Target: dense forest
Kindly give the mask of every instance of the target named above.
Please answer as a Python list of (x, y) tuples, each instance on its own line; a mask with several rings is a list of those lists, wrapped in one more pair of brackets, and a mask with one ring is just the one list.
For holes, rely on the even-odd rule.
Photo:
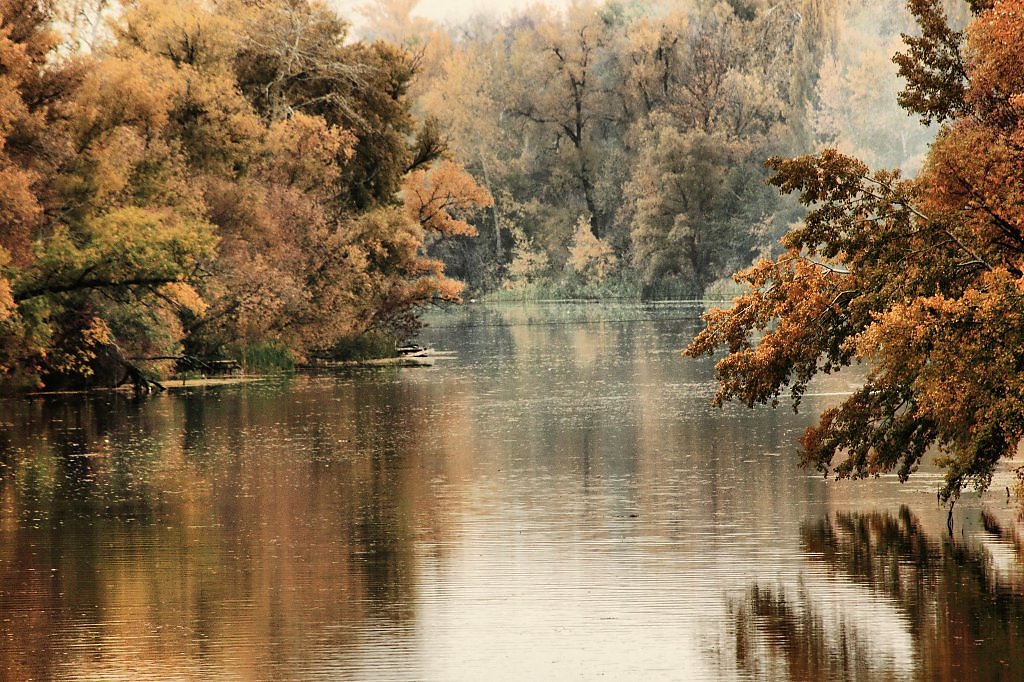
[(0, 6), (0, 363), (10, 382), (55, 387), (89, 380), (107, 384), (124, 375), (157, 374), (179, 357), (310, 356), (371, 330), (400, 337), (415, 327), (417, 307), (427, 301), (457, 301), (462, 285), (444, 276), (442, 263), (424, 256), (424, 241), (473, 231), (460, 215), (490, 204), (490, 197), (459, 166), (445, 158), (437, 130), (414, 119), (408, 89), (417, 69), (412, 54), (394, 46), (348, 40), (347, 24), (326, 7), (298, 2), (136, 2), (121, 6), (44, 4), (31, 0), (5, 0)]
[[(441, 27), (415, 15), (416, 0), (385, 0), (367, 5), (351, 22), (326, 5), (303, 0), (221, 1), (0, 0), (0, 370), (7, 385), (59, 387), (160, 377), (188, 358), (232, 358), (249, 365), (339, 357), (371, 341), (389, 347), (414, 333), (424, 304), (459, 300), (466, 286), (472, 296), (540, 297), (719, 298), (736, 293), (730, 273), (779, 253), (778, 238), (805, 216), (805, 207), (768, 185), (764, 160), (834, 147), (875, 164), (917, 171), (932, 130), (894, 104), (900, 85), (892, 59), (904, 33), (919, 34), (913, 13), (887, 0), (781, 0), (588, 2)], [(964, 24), (968, 13), (963, 7), (949, 18)]]
[(422, 75), (416, 90), (418, 109), (444, 129), (456, 158), (488, 189), (495, 202), (475, 236), (447, 241), (431, 249), (474, 292), (502, 291), (509, 298), (574, 297), (701, 298), (712, 283), (711, 298), (730, 293), (731, 273), (770, 252), (783, 232), (804, 214), (797, 204), (766, 185), (765, 158), (837, 147), (876, 165), (917, 170), (932, 131), (897, 106), (900, 84), (892, 57), (902, 44), (900, 34), (915, 32), (914, 18), (900, 2), (869, 0), (702, 1), (574, 3), (563, 12), (529, 12), (497, 22), (483, 19), (443, 32), (411, 14), (415, 1), (382, 2), (361, 30), (406, 46), (422, 56)]

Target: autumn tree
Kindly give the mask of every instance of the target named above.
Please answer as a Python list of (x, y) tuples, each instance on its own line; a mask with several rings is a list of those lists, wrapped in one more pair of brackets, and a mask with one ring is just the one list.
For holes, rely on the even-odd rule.
[[(216, 345), (226, 339), (278, 337), (303, 355), (329, 349), (340, 338), (378, 327), (402, 336), (415, 330), (418, 306), (433, 299), (456, 300), (461, 286), (443, 276), (441, 264), (424, 256), (429, 235), (467, 234), (472, 228), (458, 220), (488, 200), (466, 173), (439, 161), (446, 151), (441, 134), (430, 119), (416, 126), (406, 92), (416, 67), (412, 55), (394, 46), (346, 41), (347, 25), (323, 7), (301, 4), (265, 4), (246, 23), (233, 67), (241, 90), (269, 129), (268, 144), (248, 181), (262, 187), (242, 195), (231, 184), (218, 201), (217, 214), (235, 235), (238, 263), (256, 260), (258, 276), (252, 278), (249, 267), (234, 266), (225, 270), (225, 294), (209, 315), (195, 323), (201, 338)], [(263, 224), (270, 245), (252, 241), (251, 226)], [(431, 194), (422, 197), (410, 188)]]
[(14, 293), (20, 268), (31, 262), (31, 242), (42, 220), (42, 203), (39, 194), (41, 177), (27, 150), (38, 141), (47, 118), (47, 108), (30, 106), (33, 96), (48, 76), (45, 60), (53, 39), (46, 34), (45, 14), (32, 3), (11, 1), (0, 4), (0, 349), (0, 371), (10, 371), (21, 354), (36, 350), (42, 339), (28, 329), (28, 321), (23, 319), (17, 308)]
[(763, 261), (736, 277), (750, 288), (728, 311), (714, 310), (707, 316), (707, 326), (686, 351), (696, 357), (724, 345), (729, 352), (716, 366), (721, 385), (718, 400), (777, 404), (787, 387), (795, 406), (816, 374), (836, 371), (857, 361), (868, 365), (866, 383), (820, 419), (802, 438), (805, 462), (828, 474), (859, 478), (895, 470), (904, 481), (933, 447), (947, 472), (942, 497), (954, 501), (969, 483), (986, 488), (1001, 458), (1014, 456), (1024, 434), (1021, 369), (1024, 364), (1024, 278), (1024, 220), (1019, 183), (1024, 163), (1018, 142), (1024, 133), (1019, 92), (1024, 91), (1022, 52), (1012, 36), (1024, 35), (1024, 11), (1017, 2), (973, 3), (976, 16), (961, 36), (948, 26), (939, 0), (914, 0), (908, 5), (923, 27), (896, 59), (908, 84), (901, 102), (923, 118), (945, 121), (916, 179), (904, 179), (898, 171), (870, 171), (862, 162), (832, 150), (795, 159), (772, 159), (773, 183), (785, 192), (796, 192), (809, 210), (806, 220), (784, 237), (785, 254)]
[(568, 265), (586, 282), (600, 283), (615, 269), (617, 259), (609, 245), (605, 242), (595, 237), (590, 229), (589, 221), (582, 215), (577, 224), (569, 250)]
[(490, 211), (489, 220), (477, 226), (484, 237), (478, 240), (450, 240), (443, 245), (443, 260), (450, 266), (460, 263), (463, 276), (471, 276), (477, 283), (488, 281), (493, 285), (500, 278), (496, 270), (503, 267), (507, 260), (509, 229), (503, 204), (496, 199), (497, 188), (515, 168), (510, 159), (512, 142), (509, 131), (501, 125), (502, 111), (502, 54), (482, 36), (494, 35), (493, 27), (480, 28), (480, 35), (449, 46), (449, 51), (443, 56), (437, 72), (428, 80), (418, 104), (442, 126), (447, 136), (446, 144), (452, 154), (467, 168), (495, 199)]
[[(426, 256), (427, 241), (473, 232), (465, 219), (490, 198), (459, 166), (440, 161), (447, 149), (435, 123), (415, 121), (406, 92), (415, 67), (413, 56), (393, 46), (348, 41), (346, 23), (320, 5), (303, 3), (161, 2), (141, 0), (119, 8), (108, 27), (86, 43), (45, 5), (29, 0), (13, 0), (0, 7), (0, 293), (0, 369), (48, 384), (114, 383), (126, 373), (138, 384), (168, 368), (166, 362), (185, 353), (216, 355), (237, 353), (250, 344), (276, 343), (300, 358), (331, 347), (340, 338), (376, 328), (402, 334), (414, 328), (420, 306), (432, 300), (457, 300), (460, 284), (444, 276), (442, 264)], [(95, 19), (106, 5), (74, 5)]]
[(162, 331), (175, 324), (167, 306), (199, 305), (187, 279), (211, 252), (214, 237), (187, 189), (175, 177), (181, 158), (152, 135), (168, 122), (163, 90), (145, 82), (150, 64), (141, 64), (135, 73), (115, 68), (104, 74), (93, 68), (90, 59), (64, 60), (55, 57), (57, 38), (50, 6), (33, 2), (11, 2), (3, 7), (4, 86), (7, 90), (4, 131), (5, 221), (4, 249), (11, 255), (5, 275), (4, 370), (13, 371), (35, 368), (54, 379), (63, 375), (90, 375), (104, 356), (120, 364), (136, 349), (167, 341)]
[[(30, 102), (46, 76), (46, 56), (51, 46), (40, 17), (35, 16), (34, 5), (20, 6), (12, 1), (0, 6), (0, 108), (0, 219), (0, 256), (6, 264), (12, 258), (19, 264), (30, 259), (30, 242), (41, 219), (42, 208), (38, 194), (40, 177), (25, 149), (36, 142), (46, 121), (46, 109), (32, 106)], [(0, 285), (7, 294), (3, 297), (9, 300), (9, 281)], [(0, 309), (10, 312), (10, 307), (0, 305)]]
[(393, 44), (405, 46), (419, 41), (423, 35), (432, 31), (432, 23), (413, 13), (421, 0), (377, 0), (360, 5), (356, 10), (365, 17), (361, 33), (369, 38), (383, 40)]
[(348, 25), (325, 6), (279, 2), (266, 4), (246, 25), (245, 40), (234, 61), (239, 86), (264, 120), (272, 122), (286, 118), (293, 110), (322, 117), (328, 124), (353, 131), (357, 138), (353, 157), (345, 163), (337, 190), (341, 199), (360, 211), (390, 198), (400, 190), (401, 178), (411, 161), (407, 138), (415, 133), (415, 124), (405, 96), (415, 68), (411, 55), (398, 47), (382, 43), (347, 43)]
[(770, 220), (779, 203), (760, 182), (760, 170), (745, 153), (746, 146), (722, 134), (710, 135), (700, 131), (681, 132), (675, 126), (665, 125), (648, 133), (644, 154), (627, 189), (632, 221), (632, 262), (640, 274), (650, 296), (680, 295), (699, 299), (707, 285), (725, 274), (750, 263), (770, 234)]
[[(707, 284), (754, 257), (798, 214), (793, 204), (764, 189), (763, 157), (807, 149), (813, 144), (810, 114), (817, 105), (820, 64), (835, 51), (840, 11), (831, 0), (785, 0), (777, 3), (744, 0), (735, 2), (574, 3), (563, 11), (532, 11), (500, 21), (484, 17), (450, 30), (449, 53), (419, 87), (419, 106), (443, 123), (451, 152), (496, 198), (477, 239), (460, 238), (438, 253), (466, 273), (478, 289), (494, 288), (495, 279), (528, 262), (529, 282), (567, 283), (575, 270), (569, 262), (579, 216), (585, 216), (593, 234), (613, 250), (617, 267), (607, 281), (635, 292), (700, 294)], [(409, 5), (399, 2), (388, 5), (404, 11)]]

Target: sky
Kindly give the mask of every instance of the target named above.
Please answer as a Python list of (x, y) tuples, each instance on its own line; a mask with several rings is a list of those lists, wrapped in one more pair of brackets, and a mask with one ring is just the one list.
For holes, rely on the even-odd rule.
[[(421, 0), (414, 13), (439, 22), (458, 22), (476, 14), (496, 15), (500, 16), (522, 7), (538, 4), (535, 0), (526, 1), (522, 0)], [(358, 17), (353, 13), (354, 8), (367, 4), (373, 0), (334, 0), (330, 3), (340, 9), (344, 17), (358, 25)], [(569, 4), (567, 0), (543, 0), (542, 4), (553, 6), (561, 6)]]
[[(504, 14), (516, 8), (528, 4), (518, 0), (421, 0), (416, 13), (437, 20), (458, 20), (465, 19), (475, 14)], [(545, 4), (553, 4), (549, 2)]]

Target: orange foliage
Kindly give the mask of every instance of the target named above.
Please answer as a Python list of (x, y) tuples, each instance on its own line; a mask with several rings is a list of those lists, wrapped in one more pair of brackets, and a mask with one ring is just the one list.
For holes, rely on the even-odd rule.
[[(323, 4), (276, 0), (260, 3), (138, 0), (109, 13), (110, 32), (93, 30), (88, 54), (72, 54), (86, 37), (70, 26), (72, 42), (55, 54), (47, 2), (0, 0), (0, 373), (39, 370), (58, 381), (97, 380), (132, 357), (219, 353), (248, 343), (283, 342), (298, 356), (330, 348), (342, 337), (376, 327), (404, 334), (415, 328), (419, 306), (432, 300), (457, 300), (462, 285), (444, 276), (441, 262), (425, 257), (425, 239), (474, 233), (465, 218), (491, 199), (459, 165), (435, 162), (443, 149), (437, 129), (410, 142), (415, 128), (406, 91), (413, 74), (414, 57), (398, 48), (347, 41), (346, 24)], [(405, 180), (406, 207), (398, 190), (413, 158), (417, 167)]]
[[(1001, 0), (982, 10), (967, 31), (966, 85), (930, 51), (904, 57), (901, 66), (919, 75), (906, 99), (921, 115), (949, 117), (929, 152), (922, 175), (912, 182), (901, 179), (898, 172), (871, 172), (860, 162), (829, 150), (817, 156), (770, 162), (777, 174), (771, 181), (785, 191), (796, 191), (811, 210), (803, 224), (784, 237), (787, 253), (737, 276), (750, 287), (730, 311), (711, 311), (706, 328), (686, 351), (698, 356), (724, 344), (730, 354), (717, 365), (721, 386), (719, 400), (737, 398), (748, 404), (775, 401), (787, 385), (797, 404), (812, 377), (861, 359), (871, 367), (865, 386), (825, 414), (802, 438), (806, 462), (838, 476), (866, 477), (896, 469), (903, 480), (914, 471), (929, 448), (937, 446), (947, 476), (943, 496), (956, 499), (965, 485), (987, 486), (1000, 459), (1015, 455), (1024, 436), (1024, 214), (1021, 95), (1024, 85), (1024, 55), (1016, 38), (1024, 33), (1024, 12), (1018, 2)], [(933, 24), (926, 26), (925, 41), (959, 40), (940, 26), (931, 0), (920, 0), (916, 5)], [(934, 60), (930, 65), (912, 64), (913, 59)], [(953, 81), (941, 83), (942, 72)]]
[[(38, 117), (30, 111), (23, 99), (23, 91), (35, 76), (31, 44), (11, 41), (12, 26), (0, 20), (0, 247), (5, 248), (16, 263), (25, 263), (29, 257), (29, 245), (41, 215), (41, 208), (36, 195), (36, 185), (40, 177), (20, 159), (11, 158), (11, 150), (7, 149), (7, 137), (17, 129), (32, 129), (39, 125)], [(6, 8), (0, 2), (0, 18)]]
[(264, 174), (270, 182), (292, 186), (307, 191), (326, 189), (340, 177), (339, 164), (351, 159), (357, 139), (352, 132), (328, 125), (323, 118), (296, 113), (287, 119), (273, 124), (268, 131), (265, 146), (267, 157), (264, 163)]
[[(0, 323), (9, 318), (15, 310), (15, 304), (13, 298), (10, 281), (4, 274), (0, 273)], [(0, 246), (0, 268), (7, 266), (8, 256), (4, 249)]]
[(585, 279), (592, 282), (601, 282), (613, 271), (617, 263), (617, 259), (609, 245), (595, 236), (590, 228), (589, 220), (582, 216), (577, 222), (576, 230), (569, 251), (568, 264)]
[(41, 207), (32, 188), (39, 177), (34, 173), (11, 165), (0, 167), (0, 246), (6, 248), (16, 262), (25, 262), (29, 256), (29, 244), (35, 228), (41, 216)]
[(478, 230), (460, 217), (493, 205), (493, 200), (487, 190), (482, 187), (458, 164), (446, 160), (434, 168), (414, 170), (406, 176), (403, 186), (403, 197), (409, 216), (426, 229), (447, 236), (475, 236)]

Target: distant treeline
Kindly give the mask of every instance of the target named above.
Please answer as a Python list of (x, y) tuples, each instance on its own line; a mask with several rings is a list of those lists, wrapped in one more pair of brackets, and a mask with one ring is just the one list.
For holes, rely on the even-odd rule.
[(415, 0), (375, 2), (362, 31), (406, 46), (418, 54), (423, 73), (415, 86), (418, 109), (439, 122), (457, 158), (494, 196), (493, 210), (477, 218), (478, 236), (447, 241), (431, 248), (452, 273), (480, 292), (512, 288), (511, 295), (700, 297), (708, 286), (771, 250), (787, 227), (804, 214), (794, 203), (766, 185), (765, 158), (836, 146), (875, 165), (917, 168), (931, 133), (896, 105), (899, 84), (891, 58), (901, 45), (900, 34), (917, 28), (902, 2), (887, 0), (763, 0), (573, 3), (565, 11), (533, 8), (500, 21), (482, 18), (443, 30), (413, 15)]

